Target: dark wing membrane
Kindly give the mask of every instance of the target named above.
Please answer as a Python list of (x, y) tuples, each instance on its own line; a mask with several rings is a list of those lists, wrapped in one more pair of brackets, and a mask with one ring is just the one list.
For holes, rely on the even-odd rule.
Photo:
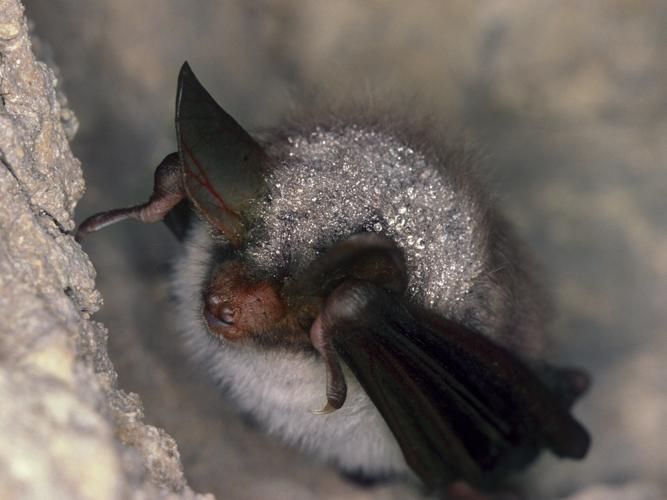
[(568, 413), (566, 404), (554, 394), (516, 357), (484, 336), (456, 323), (410, 311), (394, 296), (374, 284), (358, 282), (345, 291), (358, 297), (354, 305), (344, 297), (327, 310), (326, 319), (333, 346), (357, 378), (384, 418), (400, 445), (408, 463), (428, 486), (436, 487), (453, 479), (463, 479), (478, 484), (491, 483), (523, 467), (535, 458), (541, 448), (546, 446), (560, 456), (581, 457), (587, 452), (589, 435)]
[(184, 184), (188, 197), (206, 219), (233, 239), (239, 239), (242, 233), (242, 225), (239, 212), (245, 202), (254, 197), (262, 184), (264, 162), (261, 148), (243, 128), (218, 105), (197, 79), (188, 64), (184, 62), (179, 75), (176, 108), (176, 126), (180, 158), (184, 168)]

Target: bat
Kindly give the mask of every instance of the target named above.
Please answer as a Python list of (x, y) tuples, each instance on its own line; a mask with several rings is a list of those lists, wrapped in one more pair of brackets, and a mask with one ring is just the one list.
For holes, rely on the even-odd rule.
[(427, 130), (411, 131), (399, 122), (352, 115), (343, 118), (327, 117), (315, 124), (293, 124), (253, 137), (219, 106), (185, 62), (179, 74), (176, 107), (177, 152), (167, 155), (156, 169), (153, 193), (147, 203), (97, 214), (81, 223), (76, 239), (127, 217), (146, 222), (164, 221), (185, 247), (174, 277), (180, 319), (190, 353), (230, 394), (242, 410), (254, 416), (268, 431), (347, 472), (372, 477), (415, 477), (429, 490), (443, 490), (460, 482), (488, 489), (529, 465), (544, 448), (559, 457), (582, 459), (590, 446), (589, 432), (569, 413), (573, 404), (591, 383), (583, 370), (548, 365), (542, 343), (546, 322), (541, 291), (535, 281), (530, 260), (509, 226), (480, 187), (468, 158), (446, 147)]

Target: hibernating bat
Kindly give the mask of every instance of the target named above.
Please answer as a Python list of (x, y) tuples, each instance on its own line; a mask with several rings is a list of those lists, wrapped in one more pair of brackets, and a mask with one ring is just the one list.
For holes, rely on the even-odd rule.
[(529, 262), (509, 227), (481, 191), (466, 156), (446, 149), (426, 131), (412, 131), (404, 125), (351, 114), (342, 119), (329, 117), (316, 124), (289, 126), (254, 139), (216, 103), (185, 63), (179, 75), (176, 114), (178, 148), (157, 167), (153, 194), (146, 204), (97, 214), (80, 225), (78, 237), (127, 217), (149, 222), (164, 220), (186, 247), (175, 276), (178, 310), (191, 352), (228, 390), (237, 403), (273, 433), (348, 472), (370, 476), (415, 475), (430, 489), (442, 489), (455, 480), (486, 487), (527, 466), (544, 447), (558, 456), (578, 459), (585, 456), (591, 442), (586, 431), (569, 413), (573, 403), (589, 384), (584, 371), (547, 365), (539, 348), (545, 327), (541, 293), (532, 279)]

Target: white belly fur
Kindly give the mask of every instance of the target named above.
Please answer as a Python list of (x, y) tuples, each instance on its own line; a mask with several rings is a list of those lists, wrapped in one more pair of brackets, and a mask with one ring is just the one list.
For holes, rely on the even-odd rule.
[(346, 373), (348, 392), (346, 402), (340, 410), (327, 415), (314, 415), (311, 411), (323, 408), (325, 401), (325, 368), (320, 359), (312, 355), (275, 350), (271, 351), (259, 351), (248, 346), (213, 342), (203, 323), (201, 295), (209, 261), (211, 241), (203, 225), (197, 225), (186, 247), (185, 254), (176, 267), (175, 288), (178, 299), (178, 316), (186, 341), (186, 345), (196, 362), (204, 365), (215, 381), (225, 386), (242, 410), (251, 414), (271, 433), (315, 456), (350, 472), (359, 472), (370, 475), (411, 474), (398, 444), (375, 407), (351, 373)]

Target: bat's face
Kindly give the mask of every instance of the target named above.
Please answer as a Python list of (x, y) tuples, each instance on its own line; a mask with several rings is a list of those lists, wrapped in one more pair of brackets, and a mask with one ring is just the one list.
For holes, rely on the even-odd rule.
[[(439, 487), (457, 478), (480, 483), (494, 482), (530, 463), (544, 447), (562, 457), (583, 458), (588, 448), (589, 436), (568, 410), (587, 385), (587, 377), (579, 370), (555, 368), (537, 361), (533, 347), (544, 329), (537, 294), (519, 246), (506, 224), (480, 193), (466, 162), (423, 136), (408, 135), (361, 119), (275, 134), (259, 144), (219, 107), (185, 64), (180, 74), (176, 118), (179, 152), (167, 156), (156, 171), (154, 193), (147, 204), (94, 215), (80, 226), (80, 235), (129, 216), (147, 222), (164, 219), (185, 240), (186, 250), (175, 275), (180, 319), (194, 357), (228, 388), (239, 404), (273, 432), (344, 469), (378, 475), (414, 472), (428, 487)], [(324, 409), (314, 411), (326, 395)]]

